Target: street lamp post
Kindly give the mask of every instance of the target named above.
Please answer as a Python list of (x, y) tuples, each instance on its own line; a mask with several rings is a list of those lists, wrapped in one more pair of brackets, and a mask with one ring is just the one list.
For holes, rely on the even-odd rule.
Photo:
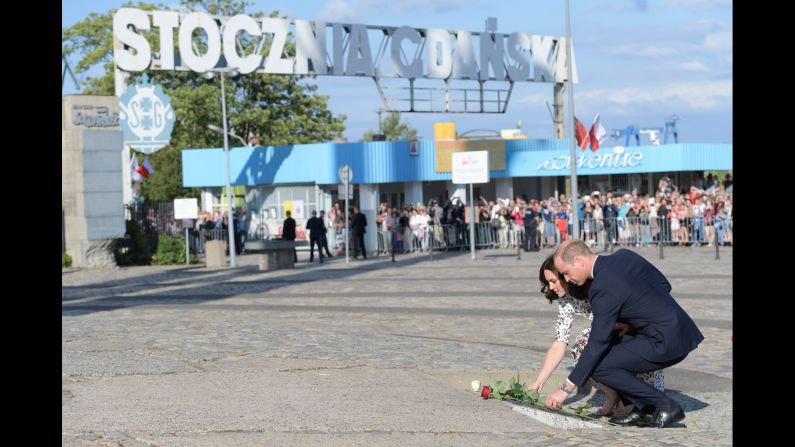
[[(222, 109), (224, 148), (226, 167), (226, 182), (228, 205), (228, 233), (230, 257), (230, 267), (237, 268), (236, 257), (236, 249), (234, 235), (234, 218), (232, 201), (231, 178), (229, 155), (228, 140), (227, 117), (225, 96), (224, 75), (224, 70), (220, 70), (221, 86), (221, 101)], [(207, 72), (208, 78), (212, 78), (212, 72)], [(214, 127), (218, 127), (210, 125), (210, 129), (215, 131)]]
[(565, 0), (566, 30), (566, 57), (567, 75), (566, 90), (568, 91), (569, 107), (569, 127), (570, 131), (569, 138), (570, 144), (571, 192), (571, 196), (573, 223), (573, 239), (579, 239), (578, 200), (579, 202), (577, 179), (577, 156), (575, 138), (574, 109), (573, 83), (573, 71), (571, 43), (570, 6), (570, 0)]
[[(252, 146), (250, 144), (245, 141), (242, 137), (230, 131), (226, 133), (228, 134), (228, 135), (238, 139), (238, 140), (242, 142), (244, 146), (248, 147)], [(211, 130), (219, 134), (223, 135), (224, 131), (223, 129), (215, 125), (211, 124), (210, 123), (207, 127)]]

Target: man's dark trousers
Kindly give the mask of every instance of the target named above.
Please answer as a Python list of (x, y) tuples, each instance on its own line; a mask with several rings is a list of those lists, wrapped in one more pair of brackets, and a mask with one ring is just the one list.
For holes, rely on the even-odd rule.
[(361, 248), (362, 255), (365, 260), (367, 258), (364, 240), (364, 233), (357, 233), (353, 235), (354, 237), (354, 258), (358, 256), (359, 251)]
[[(638, 410), (643, 410), (641, 402), (652, 402), (655, 408), (667, 410), (670, 400), (665, 394), (643, 380), (637, 377), (636, 373), (649, 372), (663, 369), (681, 362), (686, 356), (663, 362), (652, 362), (643, 358), (627, 349), (620, 342), (612, 346), (601, 362), (593, 371), (591, 377), (596, 381), (612, 388), (620, 394), (625, 405), (633, 403)], [(619, 341), (629, 342), (634, 336), (625, 335), (620, 339), (616, 337)]]
[(523, 245), (526, 251), (539, 251), (537, 236), (537, 225), (533, 226), (524, 226), (524, 234)]
[(326, 250), (327, 257), (331, 257), (332, 256), (328, 247), (328, 242), (326, 234), (324, 233), (325, 234), (321, 234), (320, 239), (321, 237), (321, 248)]
[(317, 244), (320, 261), (322, 264), (323, 257), (322, 248), (323, 250), (321, 239), (319, 235), (314, 237), (310, 237), (310, 258), (309, 262), (312, 262), (314, 257), (313, 252), (314, 254), (314, 248)]

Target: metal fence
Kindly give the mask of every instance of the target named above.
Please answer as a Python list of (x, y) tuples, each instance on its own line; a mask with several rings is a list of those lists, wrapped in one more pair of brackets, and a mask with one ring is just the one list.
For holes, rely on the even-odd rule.
[[(379, 230), (378, 235), (378, 252), (384, 254), (389, 252), (393, 239), (395, 243), (395, 251), (399, 253), (434, 250), (467, 249), (470, 245), (470, 224), (446, 224), (444, 225), (431, 225), (417, 228), (403, 227), (391, 231)], [(489, 223), (481, 223), (475, 224), (475, 246), (479, 248), (503, 248), (516, 247), (518, 241), (520, 245), (524, 236), (524, 226), (514, 225), (511, 221), (496, 227)]]
[[(125, 205), (125, 217), (127, 221), (135, 221), (140, 227), (146, 236), (146, 241), (149, 251), (153, 253), (157, 250), (157, 238), (162, 235), (177, 236), (185, 237), (185, 228), (174, 217), (173, 202), (161, 202), (151, 203), (145, 202)], [(205, 245), (207, 241), (214, 240), (228, 241), (228, 228), (201, 229), (189, 228), (188, 233), (188, 240), (190, 251), (197, 255), (203, 255), (205, 251)], [(240, 232), (236, 247), (238, 252), (242, 252), (243, 244), (246, 237), (244, 232)], [(125, 239), (119, 242), (122, 247), (130, 247), (132, 241)], [(258, 231), (259, 235), (264, 231)]]
[(625, 217), (604, 219), (600, 220), (588, 219), (580, 221), (580, 239), (592, 245), (607, 247), (614, 246), (656, 246), (660, 244), (671, 246), (713, 246), (714, 244), (725, 245), (733, 244), (733, 220), (729, 219), (695, 216), (678, 219), (665, 217), (650, 218), (644, 217)]
[[(145, 241), (147, 249), (150, 253), (155, 253), (157, 246), (157, 242), (159, 235), (164, 234), (172, 235), (176, 232), (176, 228), (173, 217), (173, 203), (145, 203), (134, 203), (125, 205), (125, 220), (135, 222), (141, 229), (145, 236)], [(133, 248), (134, 241), (128, 238), (117, 241), (117, 245), (123, 252)]]
[[(669, 216), (665, 218), (629, 217), (581, 220), (579, 238), (591, 246), (604, 248), (635, 246), (704, 246), (733, 244), (733, 221), (717, 217), (707, 218), (695, 216), (678, 219)], [(379, 230), (377, 234), (377, 253), (387, 255), (394, 240), (397, 254), (431, 250), (444, 251), (468, 248), (470, 243), (470, 224), (446, 224), (415, 227), (399, 227), (392, 231)], [(144, 232), (149, 250), (155, 253), (159, 236), (165, 234), (172, 236), (184, 235), (184, 230), (174, 218), (173, 202), (131, 204), (125, 206), (125, 220), (137, 222)], [(509, 220), (498, 224), (483, 222), (475, 224), (475, 246), (480, 249), (493, 248), (517, 248), (517, 243), (521, 247), (524, 240), (525, 227)], [(568, 220), (541, 221), (536, 229), (538, 247), (549, 247), (558, 245), (563, 239), (571, 237), (572, 225)], [(191, 228), (188, 233), (190, 249), (197, 255), (204, 254), (207, 240), (228, 240), (228, 230), (219, 228), (198, 230)], [(242, 248), (245, 237), (245, 232), (240, 234), (238, 252)], [(130, 245), (130, 240), (121, 240), (121, 246)]]
[[(692, 217), (681, 219), (625, 217), (595, 220), (591, 219), (581, 220), (579, 238), (591, 246), (608, 248), (614, 246), (633, 247), (666, 245), (697, 246), (725, 245), (733, 244), (732, 220), (715, 219), (711, 220), (700, 217)], [(470, 224), (448, 225), (431, 225), (419, 228), (399, 227), (394, 230), (378, 230), (378, 254), (388, 254), (394, 240), (396, 253), (405, 253), (432, 250), (466, 249), (470, 246)], [(523, 249), (525, 227), (509, 220), (497, 225), (487, 222), (475, 224), (475, 247), (480, 248), (517, 248), (517, 244)], [(571, 236), (572, 228), (571, 222), (565, 221), (548, 221), (539, 223), (536, 233), (538, 247), (555, 246)]]

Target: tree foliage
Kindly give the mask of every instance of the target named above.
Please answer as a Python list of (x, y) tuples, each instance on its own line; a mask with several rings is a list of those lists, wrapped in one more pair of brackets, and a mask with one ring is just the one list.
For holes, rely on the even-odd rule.
[[(415, 130), (408, 121), (401, 122), (400, 112), (391, 112), (386, 117), (381, 124), (382, 132), (385, 136), (386, 141), (410, 141), (419, 139), (416, 128)], [(374, 135), (380, 133), (376, 130), (367, 130), (359, 141), (371, 141)]]
[[(281, 145), (314, 143), (335, 140), (343, 135), (345, 115), (335, 115), (328, 108), (328, 98), (316, 93), (317, 87), (296, 76), (252, 73), (232, 78), (225, 76), (226, 105), (229, 130), (247, 141), (263, 145)], [(139, 73), (130, 73), (129, 86), (145, 75), (154, 83), (158, 83), (169, 96), (177, 118), (169, 144), (148, 157), (156, 173), (144, 181), (141, 192), (145, 199), (155, 201), (169, 201), (175, 198), (195, 196), (197, 192), (182, 187), (182, 149), (223, 147), (223, 137), (207, 128), (210, 123), (222, 128), (220, 75), (208, 80), (201, 74), (192, 72), (160, 71), (146, 71)], [(97, 77), (87, 77), (82, 94), (99, 95), (114, 95), (114, 76), (112, 26), (112, 18), (115, 8), (104, 14), (92, 13), (85, 19), (62, 31), (63, 42), (62, 50), (65, 55), (79, 55), (80, 59), (73, 71), (79, 75), (98, 65), (104, 69), (104, 74)], [(212, 15), (229, 16), (244, 14), (251, 3), (244, 0), (182, 0), (181, 7), (188, 10), (204, 10)], [(140, 32), (149, 42), (154, 53), (159, 47), (159, 31), (155, 28), (147, 32)], [(166, 10), (165, 6), (142, 2), (128, 2), (123, 6), (149, 10)], [(291, 39), (285, 49), (285, 56), (294, 55), (295, 49)], [(242, 145), (239, 141), (230, 137), (229, 142), (230, 148)], [(256, 43), (250, 39), (244, 45), (250, 52)], [(263, 45), (263, 57), (267, 56), (270, 41)], [(261, 13), (247, 13), (254, 17), (262, 17)], [(278, 12), (271, 12), (270, 17), (278, 16)]]

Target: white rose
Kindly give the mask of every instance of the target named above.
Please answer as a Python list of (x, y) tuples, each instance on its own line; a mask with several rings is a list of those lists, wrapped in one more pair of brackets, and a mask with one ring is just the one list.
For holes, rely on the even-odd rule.
[(470, 385), (472, 390), (475, 392), (476, 392), (480, 391), (480, 387), (481, 385), (480, 381), (476, 380), (473, 380)]

